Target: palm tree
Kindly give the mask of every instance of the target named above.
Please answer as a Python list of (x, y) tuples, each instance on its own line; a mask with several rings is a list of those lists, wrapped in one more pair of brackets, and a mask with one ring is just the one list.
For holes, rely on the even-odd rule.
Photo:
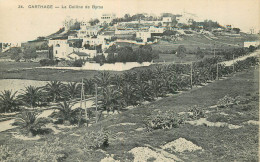
[(72, 99), (78, 96), (80, 91), (80, 87), (79, 87), (77, 82), (72, 83), (74, 82), (69, 82), (69, 83), (65, 85), (65, 91), (66, 89), (65, 94), (65, 96), (70, 99)]
[(40, 105), (40, 104), (42, 97), (42, 92), (40, 87), (31, 86), (31, 85), (24, 88), (26, 89), (22, 91), (24, 92), (18, 96), (19, 100), (21, 100), (21, 102), (26, 104), (29, 105), (31, 106), (29, 107), (34, 107)]
[(41, 127), (45, 125), (46, 121), (46, 119), (42, 118), (37, 118), (38, 113), (31, 111), (23, 111), (18, 117), (15, 122), (16, 125), (25, 133), (29, 136), (36, 135), (36, 134), (41, 128)]
[(152, 97), (151, 92), (151, 90), (147, 81), (143, 81), (146, 79), (142, 77), (144, 75), (140, 75), (143, 73), (139, 73), (137, 80), (137, 83), (135, 87), (137, 92), (137, 96), (141, 103), (145, 100), (148, 101), (150, 101)]
[(59, 99), (61, 98), (64, 86), (60, 81), (51, 81), (49, 82), (48, 82), (46, 86), (44, 88), (47, 92), (48, 94), (51, 98), (53, 102), (55, 102)]
[(104, 91), (99, 100), (101, 101), (101, 107), (108, 112), (110, 111), (114, 111), (115, 109), (119, 110), (121, 106), (120, 99), (120, 92), (118, 91), (113, 87), (106, 87)]
[(124, 82), (122, 86), (121, 95), (122, 100), (123, 98), (125, 105), (126, 103), (126, 106), (132, 105), (136, 105), (137, 103), (136, 89), (135, 88), (131, 83), (125, 82)]
[(107, 71), (101, 71), (103, 72), (99, 72), (98, 75), (97, 75), (94, 77), (99, 87), (105, 88), (106, 87), (110, 84), (111, 80), (111, 76), (109, 72)]
[(74, 106), (69, 103), (71, 102), (64, 101), (63, 102), (58, 104), (58, 107), (53, 108), (56, 109), (58, 109), (60, 111), (59, 114), (62, 118), (64, 123), (65, 122), (69, 122), (71, 124), (74, 122), (78, 122), (76, 121), (77, 113), (78, 109), (76, 109), (72, 110), (72, 106)]
[(92, 79), (85, 79), (84, 82), (85, 93), (89, 95), (94, 95), (95, 93), (95, 83), (94, 79), (90, 78)]
[(18, 104), (19, 104), (16, 98), (16, 95), (17, 91), (12, 94), (12, 91), (8, 90), (5, 90), (1, 92), (0, 97), (0, 109), (1, 107), (0, 111), (3, 112), (12, 112), (18, 110)]

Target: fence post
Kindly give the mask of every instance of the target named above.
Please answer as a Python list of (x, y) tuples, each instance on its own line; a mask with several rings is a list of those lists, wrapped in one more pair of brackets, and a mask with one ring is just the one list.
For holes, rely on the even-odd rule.
[(98, 121), (98, 112), (97, 99), (97, 84), (95, 82), (95, 98), (96, 112), (96, 124)]
[(192, 71), (193, 67), (192, 66), (192, 61), (191, 64), (191, 76), (190, 74), (191, 80), (190, 78), (191, 82), (190, 85), (191, 83), (191, 90), (192, 88)]
[(217, 64), (217, 75), (216, 80), (219, 80), (218, 69), (218, 62)]
[(235, 64), (234, 57), (234, 53), (233, 55), (233, 72), (235, 72), (235, 65), (234, 62)]

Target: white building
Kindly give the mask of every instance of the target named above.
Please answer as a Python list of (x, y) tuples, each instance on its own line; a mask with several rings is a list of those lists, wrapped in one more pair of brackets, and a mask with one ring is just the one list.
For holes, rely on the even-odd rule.
[(109, 41), (107, 41), (111, 39), (111, 36), (107, 35), (97, 35), (99, 36), (92, 38), (94, 37), (88, 37), (83, 39), (83, 41), (82, 45), (84, 46), (86, 44), (90, 44), (88, 45), (95, 46), (102, 45), (102, 49), (107, 48), (107, 45), (109, 45)]
[(58, 58), (67, 59), (68, 53), (69, 55), (72, 51), (73, 53), (73, 47), (70, 47), (67, 39), (52, 39), (54, 40), (49, 40), (49, 44), (48, 42), (49, 47), (53, 46), (53, 56), (54, 58)]
[(59, 39), (50, 39), (48, 43), (48, 45), (49, 47), (54, 46), (58, 44), (67, 44), (68, 42), (68, 40), (66, 39), (61, 39), (63, 38)]
[(196, 19), (198, 17), (194, 14), (188, 13), (187, 12), (183, 12), (183, 13), (180, 17), (176, 17), (177, 22), (181, 24), (192, 25), (192, 21)]
[(72, 60), (78, 60), (79, 59), (86, 60), (91, 57), (90, 56), (90, 55), (86, 53), (82, 52), (73, 52), (69, 54), (68, 57), (69, 58)]
[(101, 25), (102, 24), (107, 23), (111, 23), (114, 18), (115, 20), (116, 16), (115, 14), (102, 14), (102, 15), (99, 20), (100, 20)]
[(3, 52), (4, 52), (10, 49), (10, 48), (17, 47), (21, 47), (21, 43), (5, 43), (3, 42), (1, 47), (2, 51)]
[(172, 17), (163, 17), (162, 22), (165, 23), (171, 23), (172, 21)]
[(94, 36), (98, 35), (98, 34), (101, 29), (100, 30), (99, 26), (84, 26), (86, 27), (82, 28), (79, 30), (77, 35), (79, 39), (82, 39), (87, 37)]
[(152, 26), (149, 28), (149, 32), (152, 33), (160, 33), (160, 34), (164, 32), (164, 28), (156, 27)]
[(148, 38), (151, 38), (151, 33), (149, 32), (136, 32), (136, 38), (139, 38), (143, 40), (143, 42), (148, 42)]
[(84, 20), (80, 22), (80, 29), (83, 29), (89, 26), (91, 26), (89, 22)]

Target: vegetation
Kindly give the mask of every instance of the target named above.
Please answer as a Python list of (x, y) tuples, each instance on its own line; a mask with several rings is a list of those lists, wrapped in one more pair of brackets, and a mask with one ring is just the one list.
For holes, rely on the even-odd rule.
[(16, 120), (15, 123), (20, 129), (22, 133), (28, 135), (30, 137), (34, 136), (39, 133), (43, 131), (41, 129), (46, 123), (46, 119), (42, 118), (37, 118), (38, 113), (37, 113), (33, 111), (23, 111)]
[(73, 124), (79, 123), (78, 122), (77, 114), (79, 111), (79, 109), (72, 109), (72, 106), (70, 102), (64, 101), (63, 102), (58, 104), (58, 105), (59, 106), (54, 108), (59, 110), (58, 115), (58, 117), (61, 117), (63, 123), (68, 125)]
[(63, 92), (64, 85), (59, 81), (52, 81), (48, 82), (44, 88), (48, 95), (50, 100), (54, 102), (59, 101), (57, 100), (61, 99)]
[(168, 112), (159, 112), (155, 114), (150, 116), (149, 118), (145, 123), (147, 130), (150, 131), (158, 129), (167, 129), (176, 128), (180, 126), (181, 123), (182, 125), (184, 121), (182, 117), (179, 116), (175, 113), (171, 111), (166, 111)]
[(55, 60), (47, 59), (44, 59), (40, 60), (41, 67), (42, 66), (50, 66), (57, 65), (57, 61)]
[(109, 146), (109, 140), (108, 136), (109, 134), (108, 132), (103, 130), (104, 129), (100, 129), (102, 130), (94, 131), (89, 132), (82, 137), (80, 138), (80, 142), (81, 141), (83, 145), (82, 144), (83, 149), (95, 149), (93, 150), (100, 148), (105, 148)]
[(19, 103), (16, 97), (16, 95), (17, 91), (13, 93), (9, 90), (4, 90), (6, 91), (1, 92), (0, 97), (0, 111), (3, 112), (7, 113), (8, 112), (13, 112), (18, 110), (19, 108)]
[(29, 87), (25, 87), (25, 89), (22, 94), (18, 96), (19, 100), (25, 104), (30, 106), (32, 108), (40, 105), (40, 102), (43, 101), (43, 93), (41, 87), (27, 86)]
[(135, 50), (131, 49), (133, 48), (129, 46), (121, 47), (118, 48), (114, 45), (107, 49), (106, 53), (108, 53), (108, 55), (106, 59), (104, 58), (101, 59), (103, 60), (96, 60), (97, 62), (101, 62), (101, 61), (110, 63), (121, 62), (140, 62), (138, 63), (146, 62), (150, 62), (154, 59), (158, 59), (159, 57), (158, 53), (155, 53), (150, 45), (143, 45), (139, 46), (139, 48)]

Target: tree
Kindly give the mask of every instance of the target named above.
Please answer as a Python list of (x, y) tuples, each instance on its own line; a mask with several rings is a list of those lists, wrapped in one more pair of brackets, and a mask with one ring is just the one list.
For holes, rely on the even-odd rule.
[(73, 111), (72, 106), (74, 106), (69, 103), (71, 102), (64, 101), (63, 102), (58, 104), (58, 105), (59, 106), (54, 108), (59, 110), (59, 111), (58, 115), (62, 118), (63, 122), (64, 123), (69, 122), (69, 124), (77, 123), (77, 111), (78, 113), (79, 109), (74, 109)]
[(84, 79), (84, 83), (85, 93), (89, 95), (94, 95), (95, 93), (95, 80), (91, 78), (89, 79)]
[(78, 97), (80, 91), (80, 87), (79, 87), (77, 82), (69, 82), (69, 83), (65, 85), (65, 94), (66, 98), (72, 99), (76, 97)]
[(37, 57), (36, 50), (35, 48), (29, 47), (27, 48), (25, 48), (23, 52), (23, 55), (24, 59), (29, 59), (36, 58)]
[(186, 54), (186, 49), (184, 45), (179, 45), (181, 46), (178, 46), (177, 52), (177, 56), (181, 58), (184, 58)]
[(93, 26), (99, 23), (100, 21), (97, 19), (92, 19), (88, 22), (92, 25), (90, 26)]
[(240, 30), (239, 28), (233, 28), (233, 32), (234, 31), (237, 33), (235, 34), (239, 34)]
[(62, 96), (62, 94), (64, 86), (60, 81), (51, 81), (49, 82), (48, 82), (46, 86), (44, 88), (47, 92), (48, 96), (52, 98), (50, 99), (54, 102), (55, 102), (61, 98)]
[(37, 114), (38, 115), (36, 112), (28, 111), (23, 111), (18, 117), (15, 121), (16, 125), (20, 128), (22, 132), (27, 134), (30, 137), (36, 135), (45, 124), (46, 123), (46, 119), (42, 118), (37, 118)]
[(30, 86), (32, 85), (25, 87), (25, 89), (22, 94), (18, 96), (19, 100), (21, 100), (21, 102), (25, 104), (30, 106), (32, 108), (36, 106), (40, 105), (40, 103), (42, 100), (42, 91), (40, 87)]
[(9, 90), (5, 90), (1, 92), (0, 97), (0, 111), (3, 112), (12, 112), (18, 110), (18, 107), (19, 103), (17, 99), (16, 100), (16, 95), (17, 91), (13, 93), (11, 93), (13, 92)]
[(196, 54), (197, 58), (201, 59), (204, 58), (204, 54), (202, 50), (201, 51), (200, 47), (197, 48), (197, 53)]

